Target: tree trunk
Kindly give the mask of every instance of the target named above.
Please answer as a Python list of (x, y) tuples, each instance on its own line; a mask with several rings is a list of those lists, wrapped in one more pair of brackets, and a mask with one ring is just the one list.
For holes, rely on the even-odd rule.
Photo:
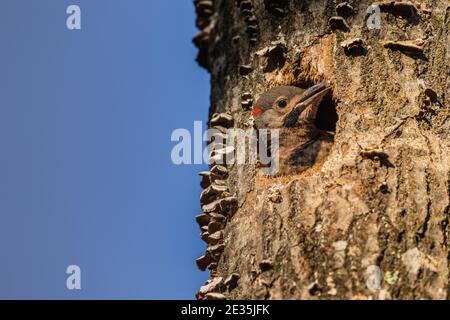
[(300, 174), (274, 178), (263, 176), (252, 164), (228, 166), (227, 188), (237, 197), (238, 209), (224, 227), (222, 252), (210, 268), (212, 280), (198, 294), (198, 298), (257, 299), (449, 299), (449, 281), (450, 116), (448, 100), (450, 85), (448, 77), (450, 8), (447, 0), (426, 0), (419, 3), (384, 1), (378, 3), (381, 13), (380, 29), (370, 27), (367, 22), (372, 16), (366, 12), (372, 1), (290, 0), (193, 0), (197, 10), (197, 26), (202, 30), (193, 40), (199, 48), (198, 63), (210, 71), (212, 88), (210, 114), (221, 112), (232, 114), (235, 128), (252, 128), (251, 102), (267, 89), (281, 85), (310, 86), (326, 79), (332, 83), (332, 95), (320, 105), (318, 124), (328, 131), (334, 131), (334, 144), (326, 160)]

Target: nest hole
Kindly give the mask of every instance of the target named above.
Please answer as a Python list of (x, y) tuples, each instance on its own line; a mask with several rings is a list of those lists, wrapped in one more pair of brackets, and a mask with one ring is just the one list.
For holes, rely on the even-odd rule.
[(319, 105), (316, 120), (316, 125), (320, 130), (335, 132), (336, 130), (336, 124), (339, 118), (336, 109), (336, 103), (334, 99), (333, 100), (333, 95), (331, 91), (322, 99), (322, 101)]

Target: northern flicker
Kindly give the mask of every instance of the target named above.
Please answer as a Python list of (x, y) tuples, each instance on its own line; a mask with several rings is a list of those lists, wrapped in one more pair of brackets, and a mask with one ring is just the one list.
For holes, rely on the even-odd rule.
[(316, 125), (316, 120), (318, 107), (323, 98), (332, 88), (326, 83), (320, 83), (305, 90), (294, 86), (282, 86), (274, 88), (262, 94), (254, 105), (252, 111), (254, 119), (254, 123), (257, 129), (279, 129), (279, 143), (278, 152), (276, 156), (278, 160), (278, 168), (275, 174), (280, 175), (295, 174), (303, 171), (310, 167), (315, 163), (325, 158), (329, 151), (333, 142), (333, 136), (328, 132), (318, 129)]

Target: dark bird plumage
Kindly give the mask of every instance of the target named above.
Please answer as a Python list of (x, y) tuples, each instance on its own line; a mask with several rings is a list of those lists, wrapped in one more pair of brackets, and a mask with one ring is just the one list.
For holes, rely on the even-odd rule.
[(257, 129), (279, 129), (279, 138), (278, 167), (277, 175), (294, 174), (303, 171), (322, 159), (327, 155), (332, 144), (333, 138), (330, 134), (317, 128), (316, 121), (318, 107), (323, 98), (332, 88), (326, 83), (321, 83), (305, 90), (294, 86), (282, 86), (274, 88), (262, 94), (254, 105), (252, 111), (254, 119), (254, 123)]

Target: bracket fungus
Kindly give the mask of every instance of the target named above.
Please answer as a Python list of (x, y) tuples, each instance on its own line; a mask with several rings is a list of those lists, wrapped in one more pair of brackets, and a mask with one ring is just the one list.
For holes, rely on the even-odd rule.
[(237, 287), (240, 276), (238, 273), (233, 273), (227, 277), (224, 282), (225, 287), (226, 286), (228, 290), (231, 290)]
[(341, 47), (343, 48), (346, 55), (356, 56), (359, 55), (364, 55), (366, 51), (364, 47), (364, 43), (362, 39), (358, 38), (352, 38), (341, 43)]
[(253, 104), (253, 101), (251, 93), (247, 92), (244, 92), (241, 96), (241, 104), (242, 108), (246, 111), (249, 111), (251, 108)]
[(395, 51), (400, 51), (406, 54), (413, 55), (421, 55), (423, 54), (423, 50), (424, 42), (422, 39), (416, 39), (416, 40), (394, 41), (386, 41), (382, 42), (382, 45), (386, 48), (388, 48)]
[(271, 43), (273, 44), (255, 53), (263, 59), (261, 65), (263, 72), (272, 72), (277, 69), (282, 68), (285, 63), (286, 59), (287, 49), (286, 44), (282, 41), (279, 41)]
[(210, 257), (206, 255), (203, 255), (197, 259), (196, 260), (196, 264), (198, 268), (202, 271), (205, 271), (208, 266), (209, 265), (211, 261)]
[(329, 24), (331, 29), (336, 30), (340, 30), (345, 32), (350, 30), (348, 29), (350, 29), (347, 23), (343, 17), (339, 16), (334, 16), (329, 19)]
[(341, 3), (336, 6), (336, 13), (340, 16), (344, 17), (348, 17), (352, 15), (354, 13), (354, 9), (353, 8), (349, 3), (345, 2), (343, 3)]
[(400, 2), (402, 1), (382, 1), (380, 2), (376, 2), (372, 5), (378, 6), (379, 7), (381, 12), (385, 12), (388, 13), (408, 19), (418, 14), (418, 8), (412, 3), (408, 1)]
[(210, 221), (210, 217), (208, 215), (201, 213), (203, 214), (200, 214), (195, 217), (196, 221), (199, 225), (201, 227), (206, 226), (208, 225)]
[(234, 122), (233, 118), (230, 114), (224, 113), (217, 113), (213, 114), (210, 121), (210, 125), (211, 127), (218, 126), (222, 126), (226, 128), (229, 128), (233, 126)]

